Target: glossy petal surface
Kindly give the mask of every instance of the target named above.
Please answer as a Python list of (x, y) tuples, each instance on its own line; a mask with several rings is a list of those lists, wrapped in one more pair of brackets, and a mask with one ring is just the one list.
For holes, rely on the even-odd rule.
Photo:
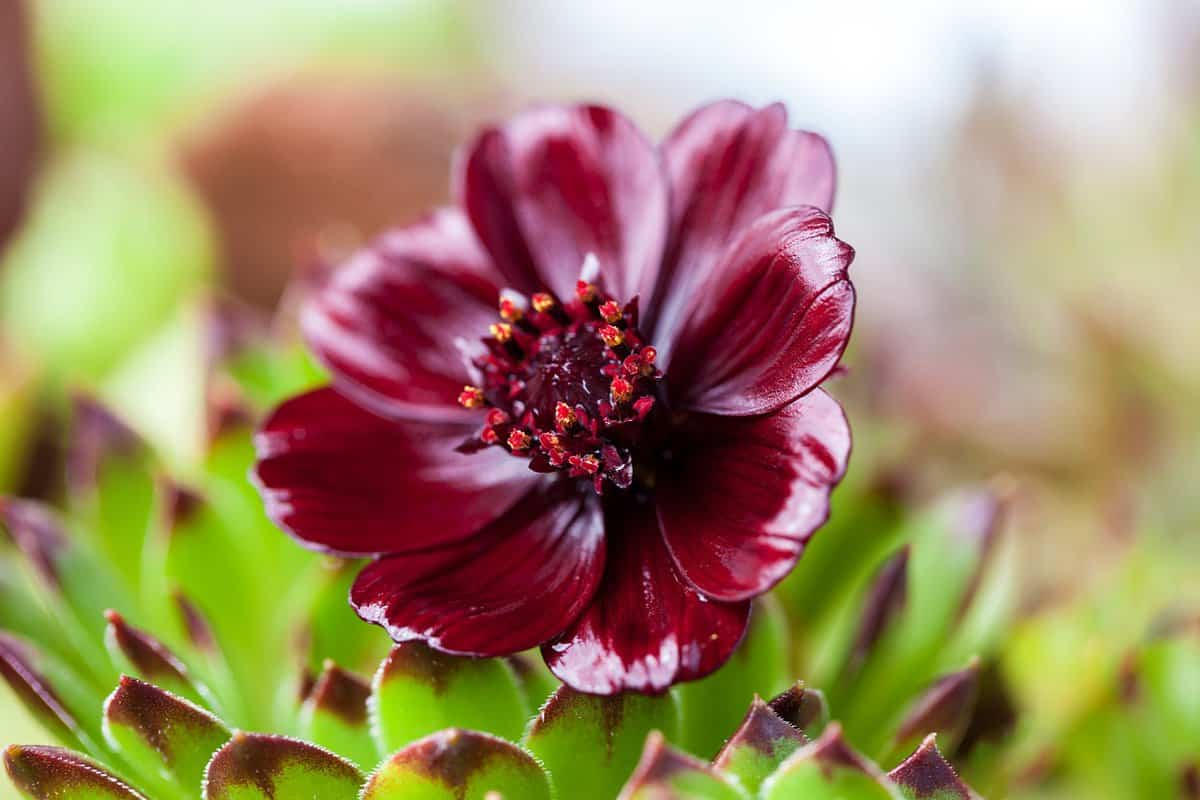
[(328, 387), (295, 397), (276, 409), (255, 438), (259, 461), (255, 473), (271, 518), (311, 548), (350, 555), (421, 550), (464, 539), (500, 516), (528, 491), (536, 478), (521, 461), (498, 451), (464, 455), (454, 450), (475, 428), (451, 423), (391, 422), (366, 411)]
[(680, 123), (661, 146), (671, 186), (671, 238), (659, 287), (650, 319), (657, 319), (657, 334), (662, 338), (687, 317), (690, 299), (697, 282), (713, 270), (726, 247), (759, 216), (785, 206), (808, 205), (829, 212), (834, 194), (835, 166), (828, 144), (820, 135), (789, 129), (785, 108), (777, 104), (756, 110), (740, 102), (724, 100), (700, 108)]
[(459, 167), (457, 192), (478, 234), (511, 286), (528, 293), (549, 288), (561, 296), (571, 295), (585, 255), (595, 253), (607, 289), (626, 298), (652, 288), (661, 258), (667, 223), (667, 189), (658, 153), (630, 121), (612, 110), (595, 106), (536, 108), (517, 116), (502, 127), (486, 130), (467, 148)]
[(844, 473), (850, 448), (850, 432), (842, 410), (831, 397), (819, 388), (772, 415), (748, 418), (707, 418), (698, 423), (691, 448), (680, 454), (678, 472), (661, 475), (657, 494), (659, 518), (668, 548), (688, 580), (711, 597), (726, 600), (742, 600), (765, 592), (792, 569), (810, 535), (829, 515), (829, 494)]
[(334, 383), (345, 393), (384, 415), (462, 419), (454, 400), (469, 377), (459, 342), (473, 342), (495, 318), (501, 278), (494, 272), (460, 212), (444, 209), (418, 224), (385, 235), (357, 254), (314, 293), (302, 316), (302, 328), (313, 350), (335, 375)]
[(422, 640), (445, 652), (482, 656), (504, 655), (534, 647), (563, 630), (587, 605), (602, 575), (605, 558), (602, 519), (594, 497), (578, 492), (573, 483), (547, 482), (524, 496), (510, 511), (469, 539), (417, 552), (381, 558), (363, 569), (351, 590), (351, 602), (363, 619), (384, 626), (395, 641)]
[(563, 681), (579, 691), (602, 694), (631, 690), (652, 693), (664, 691), (675, 682), (703, 677), (724, 663), (740, 640), (747, 626), (750, 603), (721, 603), (704, 597), (682, 577), (670, 556), (660, 534), (653, 507), (624, 498), (606, 510), (606, 529), (609, 533), (608, 562), (604, 578), (589, 608), (560, 636), (542, 648), (549, 668)]
[(669, 392), (676, 407), (723, 415), (752, 415), (775, 411), (818, 385), (836, 365), (848, 342), (854, 309), (854, 292), (846, 271), (853, 257), (853, 249), (834, 237), (830, 218), (814, 208), (791, 208), (760, 217), (728, 249), (714, 269), (703, 276), (688, 303), (687, 316), (673, 337), (656, 339), (665, 356)]

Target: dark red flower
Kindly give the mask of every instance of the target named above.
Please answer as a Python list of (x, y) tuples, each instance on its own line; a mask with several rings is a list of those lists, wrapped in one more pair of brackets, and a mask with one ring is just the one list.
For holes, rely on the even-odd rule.
[(840, 406), (818, 386), (837, 364), (850, 332), (855, 294), (846, 273), (854, 251), (835, 237), (827, 214), (834, 188), (833, 157), (821, 136), (789, 129), (782, 106), (755, 109), (727, 100), (697, 110), (656, 148), (623, 115), (595, 106), (538, 108), (478, 136), (461, 155), (455, 175), (457, 206), (385, 236), (352, 258), (311, 300), (302, 319), (308, 342), (334, 375), (333, 385), (284, 402), (259, 433), (257, 476), (271, 517), (309, 547), (338, 554), (379, 556), (358, 577), (350, 601), (364, 619), (384, 626), (396, 641), (420, 639), (445, 652), (495, 657), (540, 645), (554, 674), (584, 692), (662, 691), (677, 681), (699, 678), (724, 663), (745, 631), (750, 601), (786, 576), (828, 513), (828, 495), (845, 470), (850, 434)]

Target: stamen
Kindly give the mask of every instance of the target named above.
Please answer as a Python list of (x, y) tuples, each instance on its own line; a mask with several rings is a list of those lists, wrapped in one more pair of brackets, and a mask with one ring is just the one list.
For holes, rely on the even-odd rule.
[(557, 428), (561, 431), (565, 431), (575, 424), (577, 420), (576, 412), (566, 403), (561, 401), (556, 404), (555, 411), (555, 423)]
[(640, 356), (644, 364), (651, 366), (655, 364), (657, 357), (657, 351), (655, 347), (648, 345), (640, 349)]
[(537, 293), (532, 296), (532, 304), (534, 309), (540, 313), (545, 313), (549, 311), (557, 305), (555, 298), (551, 295), (546, 293)]
[(509, 415), (501, 409), (494, 408), (489, 410), (486, 419), (486, 423), (491, 426), (497, 426), (507, 423), (510, 419)]
[(485, 443), (490, 445), (499, 444), (500, 438), (495, 429), (489, 425), (484, 427), (480, 434), (480, 439)]
[(466, 384), (458, 397), (459, 404), (468, 409), (474, 409), (481, 408), (484, 404), (484, 396), (483, 392), (480, 388)]
[(610, 299), (599, 306), (599, 311), (602, 317), (609, 323), (616, 323), (622, 319), (622, 312), (618, 303), (614, 300)]
[(597, 288), (595, 285), (583, 280), (578, 280), (576, 287), (576, 294), (580, 301), (586, 304), (592, 303), (596, 300), (597, 294)]
[(605, 325), (600, 327), (598, 333), (607, 346), (614, 349), (624, 343), (625, 339), (624, 333), (612, 325)]
[(510, 449), (514, 451), (523, 451), (528, 449), (531, 441), (529, 434), (518, 428), (514, 428), (510, 433), (508, 437), (507, 443)]
[(506, 290), (501, 293), (501, 297), (499, 303), (499, 311), (501, 318), (508, 322), (516, 322), (520, 320), (524, 317), (524, 311), (527, 306), (525, 299), (517, 293)]
[(614, 403), (623, 403), (629, 401), (633, 392), (633, 385), (622, 377), (615, 377), (611, 383), (610, 388), (610, 395)]
[(568, 462), (578, 474), (585, 474), (594, 475), (599, 471), (600, 463), (596, 456), (588, 455), (581, 456), (577, 455), (573, 455), (569, 457)]
[(506, 343), (510, 341), (513, 335), (512, 326), (507, 323), (494, 323), (489, 326), (489, 331), (496, 340), (501, 343)]

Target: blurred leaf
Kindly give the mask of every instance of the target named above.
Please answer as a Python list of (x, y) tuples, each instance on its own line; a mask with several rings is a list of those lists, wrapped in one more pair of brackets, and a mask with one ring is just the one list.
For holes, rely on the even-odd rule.
[(80, 721), (93, 698), (89, 697), (81, 680), (31, 644), (0, 631), (0, 676), (7, 682), (18, 698), (43, 726), (65, 744), (79, 747), (93, 754), (103, 755), (94, 735), (98, 730), (88, 730), (86, 723)]
[(637, 768), (619, 795), (619, 800), (748, 800), (749, 796), (736, 785), (717, 773), (707, 764), (667, 746), (662, 735), (655, 732), (649, 736)]
[(679, 735), (680, 713), (676, 699), (670, 694), (654, 697), (629, 693), (609, 697), (581, 694), (563, 685), (554, 694), (533, 721), (525, 737), (525, 746), (538, 758), (548, 771), (557, 796), (589, 800), (608, 800), (616, 795), (638, 762), (647, 735), (655, 729), (670, 739)]
[(520, 689), (510, 667), (501, 659), (473, 659), (442, 654), (419, 642), (408, 642), (396, 646), (380, 667), (373, 680), (370, 707), (373, 733), (381, 752), (391, 752), (433, 732), (446, 728), (457, 727), (489, 733), (510, 740), (519, 739), (528, 715)]
[(361, 561), (346, 561), (329, 558), (320, 560), (319, 572), (314, 577), (314, 597), (309, 617), (307, 636), (309, 640), (308, 667), (315, 671), (321, 670), (325, 660), (330, 659), (349, 668), (371, 671), (386, 657), (391, 645), (391, 639), (377, 626), (363, 625), (347, 601), (350, 587), (362, 565)]
[(906, 753), (932, 733), (940, 736), (948, 752), (953, 752), (962, 738), (973, 716), (980, 686), (980, 668), (978, 659), (974, 659), (967, 667), (940, 678), (919, 696), (899, 725), (892, 753)]
[(790, 672), (787, 661), (789, 649), (786, 619), (778, 603), (769, 594), (755, 602), (746, 636), (727, 663), (712, 675), (697, 681), (680, 685), (677, 689), (683, 722), (679, 742), (687, 751), (705, 758), (714, 756), (728, 736), (735, 730), (755, 695), (772, 697), (786, 688)]
[[(116, 365), (124, 354), (167, 320), (186, 293), (199, 285), (208, 269), (210, 242), (197, 206), (168, 173), (95, 153), (77, 154), (53, 165), (43, 179), (32, 215), (9, 251), (0, 279), (0, 308), (12, 345), (30, 356), (61, 380), (97, 379)], [(143, 393), (154, 395), (147, 387), (167, 388), (169, 384), (151, 381), (140, 386)]]
[(357, 800), (364, 777), (351, 763), (317, 746), (286, 737), (238, 733), (212, 757), (205, 774), (204, 800), (330, 800)]
[(737, 778), (743, 788), (755, 795), (764, 780), (775, 771), (780, 764), (807, 741), (801, 732), (783, 719), (756, 695), (742, 724), (724, 746), (713, 762), (714, 767)]
[(304, 738), (329, 749), (355, 763), (362, 769), (371, 769), (380, 758), (368, 724), (368, 700), (371, 690), (369, 684), (328, 661), (302, 706), (300, 728)]
[(490, 800), (495, 797), (529, 800), (549, 800), (551, 793), (545, 772), (528, 754), (514, 745), (490, 735), (457, 729), (449, 729), (431, 735), (409, 745), (384, 762), (371, 777), (361, 796), (362, 800)]
[(94, 762), (70, 751), (55, 747), (12, 745), (4, 753), (5, 767), (12, 781), (24, 795), (32, 800), (147, 800), (143, 796)]
[(145, 780), (156, 788), (155, 795), (163, 794), (187, 800), (194, 797), (203, 780), (206, 767), (213, 755), (232, 735), (221, 721), (202, 708), (157, 687), (130, 677), (123, 677), (120, 684), (104, 704), (104, 734), (111, 746), (129, 761)]

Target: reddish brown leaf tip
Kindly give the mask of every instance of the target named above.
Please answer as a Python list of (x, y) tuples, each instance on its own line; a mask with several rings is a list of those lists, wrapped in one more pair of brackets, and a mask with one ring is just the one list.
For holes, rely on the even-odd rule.
[(21, 701), (50, 731), (68, 740), (73, 740), (78, 730), (78, 724), (53, 689), (35, 667), (34, 661), (36, 652), (32, 645), (0, 631), (0, 674)]
[(388, 763), (403, 770), (423, 775), (456, 791), (464, 791), (473, 775), (497, 760), (515, 760), (533, 772), (540, 772), (541, 768), (523, 750), (504, 740), (489, 734), (455, 728), (450, 728), (430, 735), (407, 746), (394, 755)]
[(164, 487), (165, 501), (164, 507), (165, 511), (164, 520), (167, 531), (174, 533), (193, 519), (203, 507), (204, 499), (200, 494), (192, 490), (169, 481)]
[(370, 685), (359, 677), (342, 669), (331, 661), (327, 661), (320, 676), (307, 694), (306, 702), (311, 704), (314, 708), (333, 713), (348, 724), (354, 726), (365, 725), (367, 720), (367, 702), (371, 693)]
[(910, 549), (906, 546), (884, 564), (875, 578), (867, 595), (853, 649), (854, 663), (861, 663), (904, 607), (907, 599), (907, 567)]
[(864, 758), (847, 743), (840, 724), (834, 721), (827, 726), (821, 736), (796, 754), (793, 758), (811, 760), (819, 764), (828, 774), (837, 769), (849, 769), (881, 779), (882, 775), (878, 768)]
[(96, 486), (101, 466), (106, 459), (113, 457), (134, 459), (147, 451), (143, 439), (125, 423), (92, 396), (78, 392), (72, 398), (72, 423), (66, 463), (68, 486), (73, 492), (85, 491)]
[(798, 730), (811, 732), (812, 726), (822, 724), (828, 717), (828, 709), (824, 696), (820, 691), (807, 688), (803, 682), (798, 682), (791, 687), (771, 700), (768, 705), (778, 716)]
[(808, 739), (796, 728), (782, 718), (759, 697), (755, 696), (751, 706), (743, 721), (733, 736), (729, 739), (713, 761), (714, 766), (720, 769), (727, 768), (736, 750), (745, 747), (750, 747), (764, 754), (771, 755), (777, 752), (782, 743), (804, 744)]
[(38, 572), (56, 590), (60, 585), (56, 562), (61, 554), (68, 546), (67, 536), (56, 516), (49, 508), (37, 502), (0, 496), (0, 522), (12, 540)]
[(153, 685), (128, 676), (122, 676), (117, 688), (105, 702), (104, 713), (107, 721), (133, 729), (161, 755), (168, 764), (175, 762), (171, 734), (186, 733), (191, 740), (210, 740), (219, 736), (228, 737), (229, 732), (215, 716), (186, 700), (171, 694)]
[(388, 681), (392, 675), (411, 677), (432, 686), (437, 695), (444, 691), (451, 677), (464, 662), (458, 657), (443, 654), (418, 641), (399, 643), (394, 647), (381, 665), (376, 679), (382, 683)]
[(180, 613), (188, 638), (197, 649), (209, 653), (216, 652), (216, 641), (211, 627), (204, 615), (187, 597), (177, 590), (173, 595), (173, 599)]
[(1180, 776), (1180, 793), (1182, 800), (1200, 800), (1200, 762), (1189, 764), (1182, 769)]
[(129, 625), (117, 611), (110, 609), (105, 612), (105, 616), (108, 621), (106, 635), (117, 647), (142, 677), (153, 682), (158, 681), (170, 680), (190, 685), (191, 681), (186, 666), (162, 643), (154, 637)]
[(346, 782), (361, 782), (362, 776), (353, 764), (323, 748), (289, 737), (236, 732), (231, 740), (218, 750), (207, 767), (205, 781), (208, 800), (225, 800), (237, 796), (236, 787), (255, 787), (268, 797), (275, 797), (275, 779), (288, 764), (296, 764), (309, 771), (327, 774), (331, 777)]
[(698, 772), (710, 775), (716, 780), (720, 780), (709, 765), (691, 756), (669, 747), (661, 733), (653, 730), (647, 738), (641, 759), (617, 800), (627, 800), (640, 791), (659, 786), (669, 785), (673, 777), (686, 772)]
[(896, 740), (900, 743), (933, 733), (940, 734), (951, 749), (960, 741), (971, 719), (979, 693), (980, 677), (980, 661), (974, 657), (965, 669), (951, 673), (937, 680), (916, 702), (899, 727)]
[(21, 791), (36, 800), (53, 800), (85, 794), (90, 797), (132, 800), (146, 800), (140, 794), (90, 760), (63, 748), (42, 746), (14, 746), (7, 747), (4, 754), (5, 769), (14, 785)]
[(951, 766), (939, 753), (935, 740), (937, 735), (931, 734), (924, 741), (918, 749), (888, 774), (889, 778), (916, 798), (939, 798), (954, 797), (963, 800), (971, 800), (972, 792), (961, 780)]

